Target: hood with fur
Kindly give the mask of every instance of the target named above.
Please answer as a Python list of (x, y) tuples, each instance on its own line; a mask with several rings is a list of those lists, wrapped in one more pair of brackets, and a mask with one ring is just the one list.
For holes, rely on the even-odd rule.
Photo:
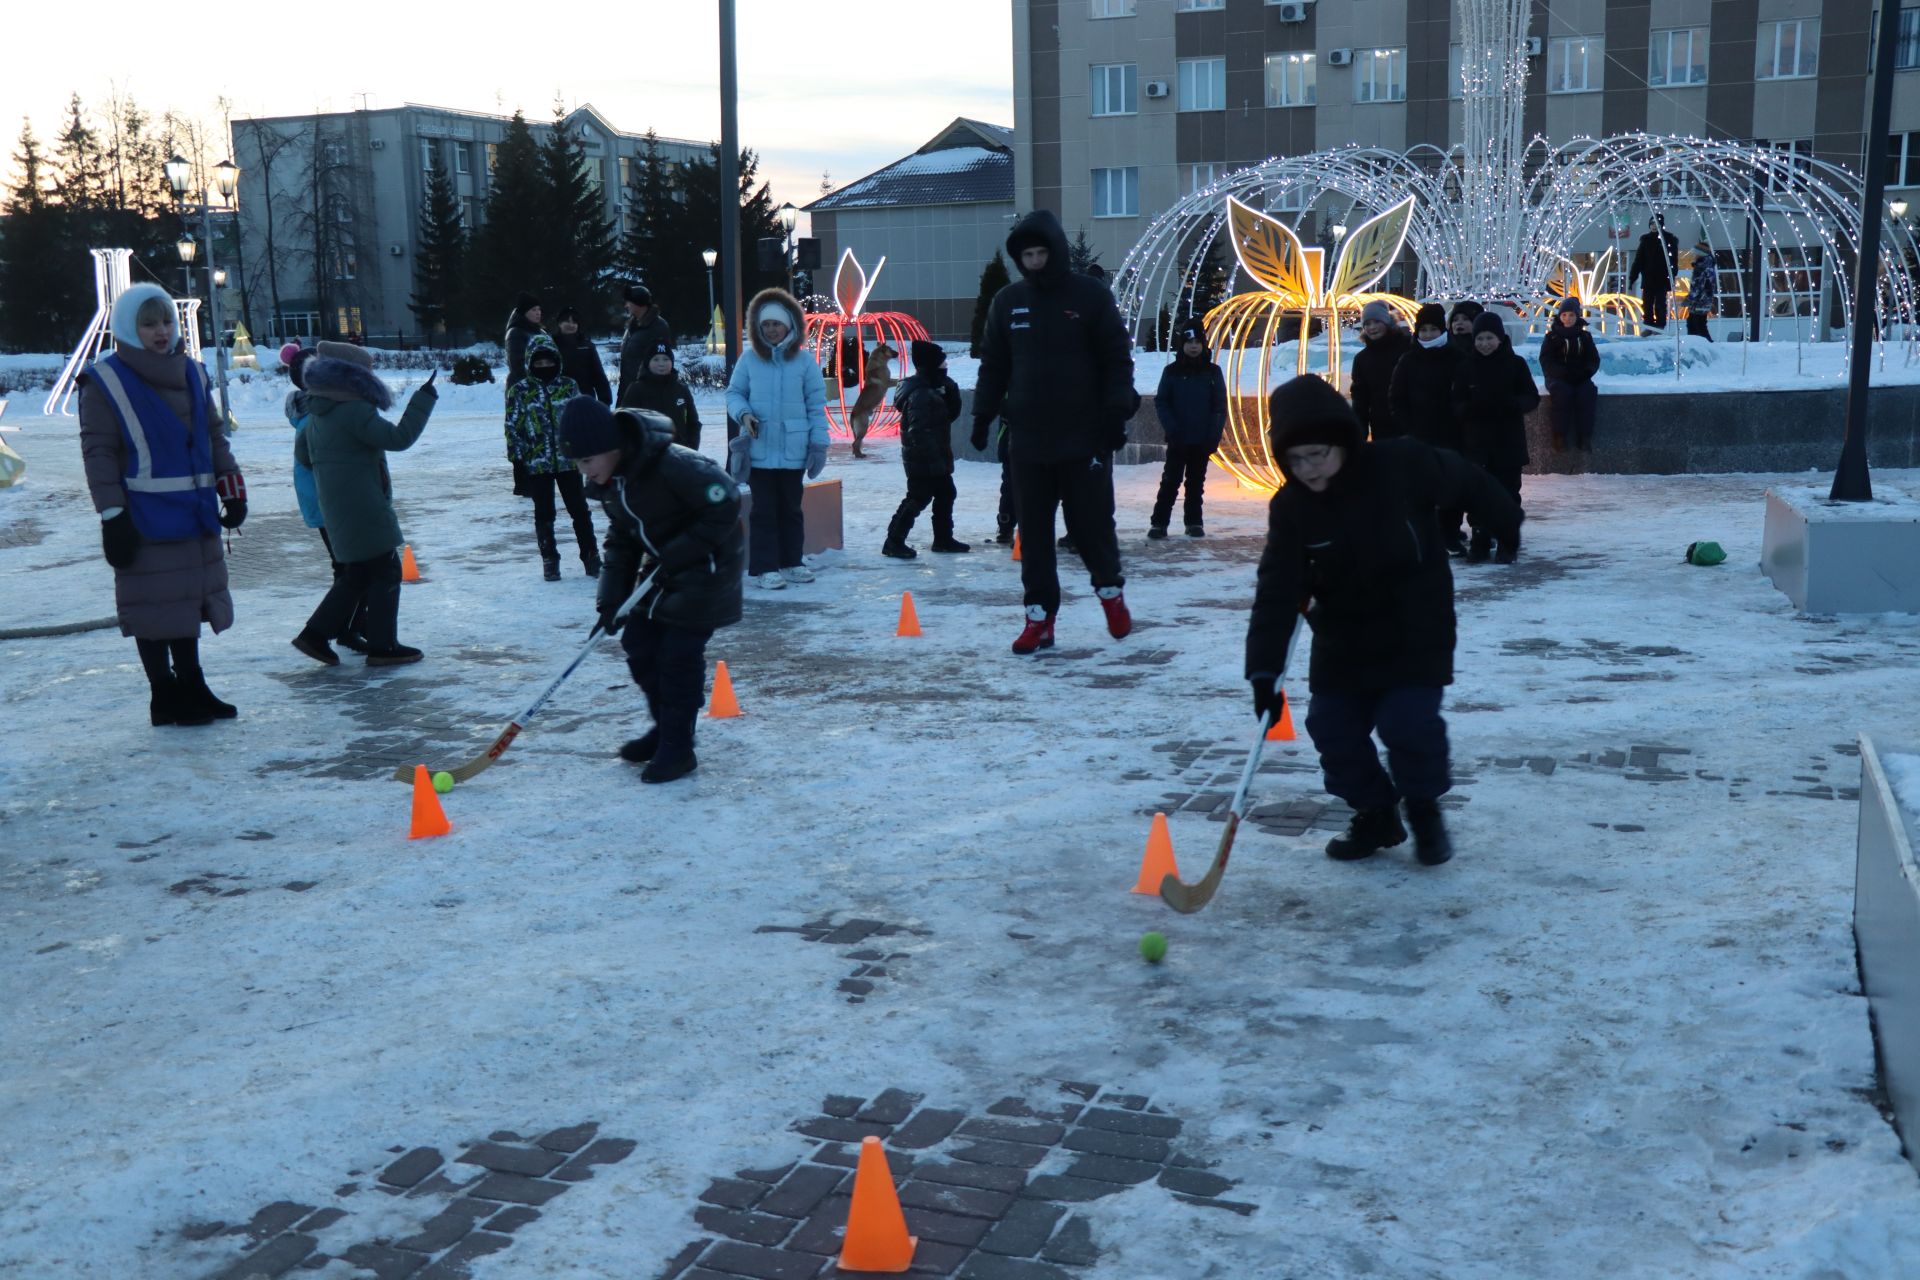
[[(1038, 209), (1018, 221), (1007, 236), (1006, 247), (1015, 267), (1022, 276), (1039, 286), (1046, 287), (1065, 281), (1070, 273), (1070, 248), (1064, 230), (1056, 216), (1049, 210)], [(1021, 263), (1021, 251), (1030, 247), (1045, 247), (1048, 251), (1047, 263), (1039, 272), (1029, 272)]]
[(137, 315), (142, 304), (152, 298), (166, 303), (175, 314), (175, 342), (173, 350), (178, 351), (183, 337), (174, 300), (162, 287), (149, 283), (140, 283), (132, 286), (117, 298), (112, 309), (109, 328), (112, 337), (118, 342), (136, 348), (144, 348), (138, 330)]
[(335, 401), (364, 401), (383, 411), (391, 407), (392, 397), (389, 388), (371, 370), (338, 358), (317, 356), (307, 363), (304, 372), (305, 386), (309, 395)]
[(789, 327), (788, 337), (780, 344), (779, 358), (789, 358), (797, 348), (804, 331), (804, 313), (798, 302), (787, 290), (775, 287), (766, 289), (755, 295), (748, 308), (748, 334), (753, 349), (761, 358), (771, 360), (775, 358), (775, 354), (760, 335), (760, 325), (767, 311), (775, 308), (784, 309)]

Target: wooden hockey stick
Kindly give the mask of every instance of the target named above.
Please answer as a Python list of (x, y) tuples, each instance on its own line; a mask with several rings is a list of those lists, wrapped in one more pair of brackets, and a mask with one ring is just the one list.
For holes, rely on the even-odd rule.
[[(519, 717), (509, 721), (486, 751), (466, 762), (447, 771), (457, 783), (466, 781), (492, 765), (507, 750), (523, 729), (560, 686), (584, 661), (604, 633), (601, 622), (596, 621), (585, 645), (573, 659)], [(638, 603), (647, 589), (655, 572), (650, 570), (639, 581), (630, 595), (615, 614), (615, 621), (623, 619)], [(403, 765), (398, 767), (392, 776), (395, 781), (412, 782), (414, 775), (414, 765)]]

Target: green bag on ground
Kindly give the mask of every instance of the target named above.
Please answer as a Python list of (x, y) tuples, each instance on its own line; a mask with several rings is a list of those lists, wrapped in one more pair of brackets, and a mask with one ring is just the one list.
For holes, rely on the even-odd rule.
[(1700, 566), (1711, 566), (1723, 563), (1728, 557), (1723, 547), (1715, 541), (1699, 541), (1688, 545), (1684, 559), (1688, 563)]

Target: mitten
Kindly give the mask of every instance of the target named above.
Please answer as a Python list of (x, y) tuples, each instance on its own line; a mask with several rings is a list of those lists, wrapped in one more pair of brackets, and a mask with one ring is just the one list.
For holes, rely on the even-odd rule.
[(823, 471), (826, 464), (828, 450), (826, 444), (810, 444), (807, 451), (806, 466), (806, 475), (808, 479), (817, 478)]
[(247, 511), (246, 488), (244, 477), (239, 471), (220, 475), (216, 481), (216, 492), (219, 496), (222, 508), (219, 522), (222, 527), (231, 530), (239, 527), (246, 519)]
[(230, 499), (222, 502), (222, 509), (218, 521), (221, 527), (230, 530), (235, 529), (244, 523), (247, 515), (247, 502), (243, 499)]
[(120, 513), (102, 523), (103, 547), (105, 559), (115, 569), (130, 566), (135, 558), (140, 539), (130, 513), (123, 509)]
[(737, 485), (747, 481), (751, 468), (751, 438), (743, 432), (728, 442), (727, 472)]
[(1281, 702), (1276, 692), (1276, 682), (1273, 676), (1259, 675), (1249, 678), (1256, 718), (1265, 718), (1271, 713), (1277, 714)]
[(987, 447), (992, 418), (976, 417), (974, 422), (970, 440), (973, 449), (977, 452), (984, 452)]

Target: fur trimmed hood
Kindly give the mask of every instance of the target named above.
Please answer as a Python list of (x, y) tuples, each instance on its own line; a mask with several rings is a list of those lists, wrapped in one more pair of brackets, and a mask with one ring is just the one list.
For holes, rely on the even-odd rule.
[(370, 370), (337, 358), (317, 356), (308, 362), (304, 370), (305, 389), (309, 395), (340, 402), (364, 401), (383, 411), (391, 408), (392, 396), (387, 386)]
[(148, 299), (156, 299), (166, 303), (174, 313), (176, 329), (174, 351), (180, 350), (183, 334), (179, 323), (177, 305), (165, 289), (149, 282), (134, 285), (119, 295), (112, 308), (109, 327), (111, 335), (117, 342), (136, 348), (144, 348), (138, 331), (137, 316), (140, 308)]
[(748, 333), (752, 349), (764, 359), (773, 360), (776, 356), (760, 335), (759, 327), (766, 311), (775, 308), (786, 310), (790, 330), (787, 338), (780, 346), (780, 359), (789, 358), (797, 348), (805, 330), (804, 313), (799, 303), (787, 290), (775, 287), (762, 290), (753, 297), (747, 312), (749, 318)]

